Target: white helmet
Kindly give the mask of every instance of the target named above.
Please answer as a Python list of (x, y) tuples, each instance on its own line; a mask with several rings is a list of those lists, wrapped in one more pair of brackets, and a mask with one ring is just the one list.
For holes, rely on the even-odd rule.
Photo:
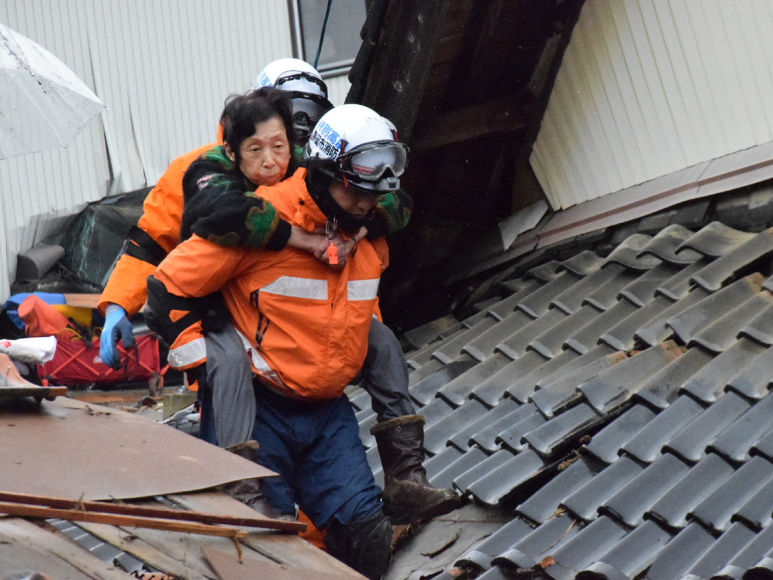
[(293, 125), (301, 138), (307, 139), (314, 126), (325, 113), (333, 108), (332, 104), (328, 101), (328, 93), (326, 85), (315, 68), (302, 60), (291, 58), (286, 58), (274, 61), (265, 67), (259, 74), (253, 86), (253, 90), (265, 87), (273, 87), (290, 93), (293, 105)]
[(331, 176), (343, 182), (345, 186), (369, 193), (380, 194), (400, 189), (400, 177), (406, 168), (409, 150), (407, 146), (397, 141), (396, 129), (390, 121), (363, 105), (346, 104), (333, 109), (324, 115), (317, 124), (304, 150), (304, 155), (308, 167), (318, 167)]

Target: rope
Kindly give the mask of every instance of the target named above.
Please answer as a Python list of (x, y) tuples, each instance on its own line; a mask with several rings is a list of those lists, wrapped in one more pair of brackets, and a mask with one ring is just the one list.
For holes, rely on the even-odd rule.
[(320, 38), (316, 55), (314, 63), (314, 68), (317, 69), (323, 42), (326, 28), (332, 4), (332, 0), (328, 0), (326, 12), (321, 31)]

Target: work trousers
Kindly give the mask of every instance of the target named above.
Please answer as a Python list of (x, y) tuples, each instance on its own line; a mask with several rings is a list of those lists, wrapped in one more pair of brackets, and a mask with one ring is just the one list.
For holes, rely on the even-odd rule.
[(291, 399), (276, 393), (256, 381), (257, 410), (253, 438), (259, 442), (258, 463), (278, 473), (282, 478), (266, 478), (262, 480), (263, 490), (269, 505), (279, 514), (295, 514), (296, 503), (318, 529), (326, 529), (334, 519), (344, 525), (370, 517), (382, 508), (379, 496), (381, 491), (376, 485), (360, 440), (358, 426), (354, 412), (346, 395), (328, 401), (316, 402)]
[[(256, 405), (252, 385), (252, 369), (241, 339), (232, 325), (227, 323), (222, 330), (208, 332), (205, 336), (207, 349), (206, 382), (211, 394), (212, 413), (202, 413), (201, 438), (222, 447), (228, 447), (249, 439), (254, 429)], [(362, 370), (362, 386), (371, 396), (373, 410), (377, 413), (379, 422), (416, 413), (408, 393), (408, 370), (402, 350), (397, 339), (390, 329), (374, 317), (369, 332), (368, 352)]]

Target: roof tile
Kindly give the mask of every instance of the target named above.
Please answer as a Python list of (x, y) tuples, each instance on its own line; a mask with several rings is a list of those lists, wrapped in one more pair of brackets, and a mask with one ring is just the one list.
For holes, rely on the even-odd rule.
[(717, 533), (721, 533), (726, 530), (734, 513), (743, 506), (760, 489), (765, 485), (769, 485), (773, 477), (773, 465), (761, 457), (755, 457), (750, 460), (733, 474), (724, 484), (714, 491), (694, 508), (688, 516)]
[(680, 460), (669, 454), (662, 456), (606, 501), (599, 509), (599, 515), (607, 515), (628, 526), (635, 527), (641, 523), (644, 513), (680, 479), (688, 472), (689, 467)]

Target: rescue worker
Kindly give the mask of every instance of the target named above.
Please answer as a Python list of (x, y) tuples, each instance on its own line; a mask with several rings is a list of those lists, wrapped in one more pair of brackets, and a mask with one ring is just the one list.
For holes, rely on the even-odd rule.
[[(120, 357), (117, 347), (120, 338), (125, 349), (129, 347), (132, 340), (130, 318), (140, 310), (147, 297), (146, 277), (153, 273), (160, 262), (180, 241), (180, 227), (183, 211), (182, 178), (190, 164), (205, 152), (218, 145), (219, 141), (205, 145), (175, 158), (144, 201), (144, 212), (137, 225), (130, 232), (122, 254), (117, 262), (100, 299), (99, 308), (106, 317), (100, 344), (100, 357), (105, 364), (114, 368), (120, 367)], [(301, 128), (315, 121), (333, 107), (327, 99), (327, 88), (317, 71), (305, 62), (295, 59), (281, 59), (268, 65), (257, 78), (275, 82), (286, 77), (301, 75), (302, 81), (286, 82), (285, 87), (292, 91), (294, 108), (293, 124)], [(274, 238), (264, 240), (270, 249), (281, 249), (285, 244), (312, 252), (327, 245), (323, 236), (315, 236), (283, 224), (278, 227)]]
[[(264, 210), (263, 200), (251, 193), (250, 183), (258, 183), (266, 166), (249, 161), (256, 146), (264, 153), (277, 146), (284, 147), (280, 121), (274, 118), (273, 125), (251, 105), (248, 98), (230, 101), (223, 114), (222, 122), (229, 135), (222, 147), (216, 147), (191, 165), (184, 178), (185, 206), (182, 231), (183, 239), (192, 233), (219, 244), (228, 245), (239, 243), (249, 246), (254, 233), (241, 225), (259, 219), (268, 222), (273, 218)], [(438, 490), (429, 485), (423, 465), (423, 417), (416, 415), (409, 396), (407, 367), (399, 344), (393, 333), (375, 318), (370, 329), (368, 353), (363, 371), (363, 386), (370, 395), (379, 423), (373, 428), (385, 476), (384, 497), (386, 511), (395, 522), (402, 524), (447, 513), (459, 506), (459, 498), (452, 489)], [(338, 131), (327, 124), (316, 127), (307, 145), (307, 162), (317, 168), (308, 174), (311, 181), (337, 179), (350, 188), (364, 193), (374, 199), (387, 194), (392, 198), (354, 217), (322, 196), (317, 202), (341, 229), (350, 232), (351, 237), (336, 243), (341, 267), (365, 230), (366, 237), (380, 254), (385, 268), (388, 260), (388, 249), (378, 223), (399, 223), (401, 211), (410, 209), (410, 198), (399, 189), (399, 178), (392, 176), (372, 184), (355, 164), (342, 173), (333, 168), (330, 147), (320, 148), (321, 136)], [(225, 439), (237, 442), (251, 432), (254, 402), (248, 388), (232, 388), (246, 382), (236, 374), (239, 366), (226, 363), (219, 372), (232, 375), (221, 379), (231, 390), (205, 394), (213, 397), (214, 428), (218, 445)], [(204, 358), (203, 353), (194, 350), (186, 344), (181, 352), (190, 353), (190, 357), (180, 361), (175, 348), (169, 354), (188, 368)], [(243, 134), (229, 120), (241, 107), (252, 108), (251, 121), (244, 123)], [(359, 155), (366, 159), (374, 145), (361, 144), (367, 149)], [(202, 417), (202, 427), (210, 434), (213, 426)], [(205, 371), (209, 378), (212, 365), (208, 362)], [(333, 117), (339, 123), (346, 123), (345, 119)], [(390, 150), (381, 146), (380, 155)], [(243, 160), (240, 155), (240, 148), (245, 148)], [(254, 137), (247, 136), (257, 126)]]
[[(428, 484), (422, 465), (423, 418), (416, 416), (408, 395), (407, 371), (401, 349), (393, 333), (377, 319), (373, 321), (369, 342), (371, 346), (363, 371), (363, 386), (371, 395), (379, 421), (377, 439), (386, 481), (384, 492), (388, 511), (398, 524), (449, 512), (459, 500), (453, 490), (436, 490)], [(146, 288), (141, 282), (179, 241), (182, 206), (181, 177), (193, 160), (210, 148), (212, 144), (193, 151), (175, 160), (145, 201), (145, 213), (133, 231), (100, 300), (100, 309), (106, 313), (106, 322), (102, 333), (100, 355), (107, 364), (115, 367), (120, 365), (117, 344), (120, 338), (126, 348), (131, 342), (131, 327), (128, 318), (139, 310), (146, 298)], [(226, 447), (240, 443), (250, 431), (251, 423), (234, 421), (241, 402), (250, 400), (235, 385), (249, 384), (250, 368), (234, 366), (228, 358), (238, 341), (227, 327), (217, 324), (216, 317), (208, 317), (208, 330), (202, 343), (208, 354), (206, 367), (190, 366), (189, 383), (196, 390), (203, 379), (215, 393), (222, 391), (215, 386), (223, 382), (232, 396), (215, 398), (213, 422), (203, 421), (203, 438)], [(292, 126), (296, 131), (307, 132), (329, 106), (326, 88), (318, 73), (308, 64), (295, 59), (282, 59), (267, 66), (258, 76), (254, 87), (275, 86), (290, 94), (293, 104)], [(372, 241), (401, 229), (409, 220), (411, 199), (399, 190), (383, 195), (364, 230)], [(305, 249), (325, 261), (329, 244), (324, 236), (315, 236), (297, 228), (290, 228), (289, 246)], [(217, 214), (204, 204), (190, 209), (192, 231), (217, 241), (217, 231), (205, 229), (227, 208), (216, 204)], [(286, 224), (280, 219), (274, 228), (238, 240), (250, 247), (281, 248), (287, 232)], [(340, 261), (344, 262), (357, 237), (344, 241), (336, 240)], [(245, 223), (247, 218), (237, 213), (226, 216), (227, 231), (235, 223)], [(219, 425), (228, 427), (218, 438), (213, 430)], [(217, 309), (202, 307), (203, 311), (216, 313)], [(212, 218), (197, 221), (197, 214)], [(217, 417), (230, 417), (229, 421), (217, 421)], [(410, 446), (403, 443), (402, 438), (409, 438)], [(254, 185), (269, 184), (259, 179)]]
[[(248, 356), (256, 376), (254, 383), (257, 405), (253, 438), (258, 441), (257, 462), (281, 474), (281, 480), (264, 480), (264, 490), (269, 504), (280, 514), (293, 515), (296, 503), (318, 529), (327, 530), (325, 541), (329, 552), (369, 578), (380, 578), (388, 567), (392, 524), (381, 508), (378, 492), (359, 438), (357, 422), (344, 390), (365, 362), (371, 323), (377, 307), (377, 294), (384, 256), (366, 237), (360, 240), (343, 268), (332, 270), (305, 252), (287, 247), (278, 251), (252, 250), (242, 245), (221, 247), (195, 234), (172, 251), (148, 280), (147, 318), (176, 350), (201, 339), (201, 322), (180, 328), (178, 314), (184, 314), (187, 301), (221, 290), (243, 346), (240, 356)], [(346, 104), (324, 115), (315, 129), (306, 150), (310, 165), (274, 187), (260, 187), (252, 194), (271, 204), (283, 219), (310, 232), (323, 227), (348, 239), (358, 233), (383, 193), (396, 190), (407, 162), (407, 148), (395, 140), (394, 125), (368, 108)], [(205, 189), (212, 181), (238, 180), (251, 175), (254, 160), (252, 146), (265, 128), (252, 122), (248, 97), (237, 97), (226, 107), (229, 120), (224, 125), (224, 155), (231, 163), (195, 182)], [(237, 142), (245, 125), (255, 133)]]

